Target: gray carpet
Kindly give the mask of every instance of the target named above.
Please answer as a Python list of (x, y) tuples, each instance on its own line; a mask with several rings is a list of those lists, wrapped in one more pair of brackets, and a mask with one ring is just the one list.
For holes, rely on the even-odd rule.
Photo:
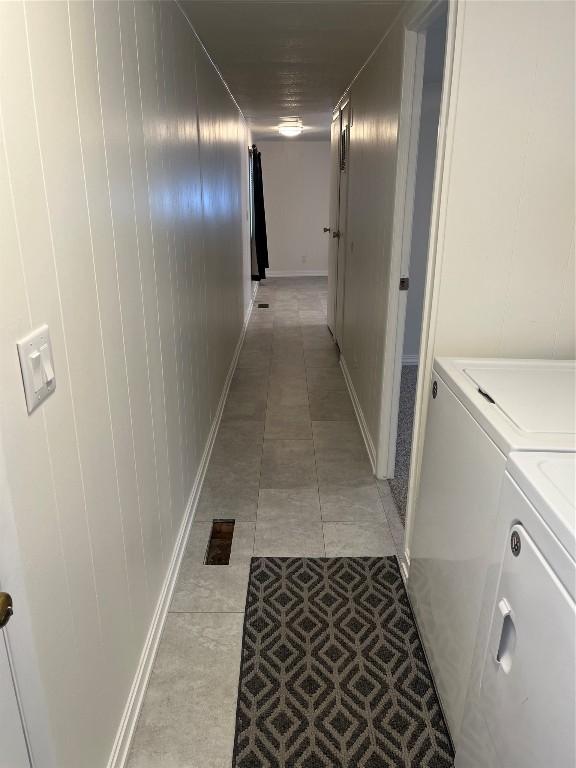
[(400, 397), (395, 464), (395, 477), (389, 480), (389, 485), (401, 519), (405, 523), (405, 518), (411, 453), (412, 436), (418, 367), (414, 365), (402, 365)]
[(252, 558), (246, 608), (238, 699), (233, 768), (450, 768), (453, 764), (453, 752), (395, 557), (314, 559), (296, 558)]

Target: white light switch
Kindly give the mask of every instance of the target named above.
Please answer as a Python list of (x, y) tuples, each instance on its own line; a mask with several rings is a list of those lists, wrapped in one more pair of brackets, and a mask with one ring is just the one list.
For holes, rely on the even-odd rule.
[(17, 346), (28, 412), (30, 413), (54, 391), (56, 386), (49, 330), (47, 325), (43, 325), (24, 338), (17, 342)]

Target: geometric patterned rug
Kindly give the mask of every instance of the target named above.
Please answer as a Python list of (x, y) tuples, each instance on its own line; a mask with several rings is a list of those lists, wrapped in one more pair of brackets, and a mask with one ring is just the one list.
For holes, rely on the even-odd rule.
[(245, 616), (237, 710), (233, 768), (450, 768), (453, 764), (453, 751), (395, 556), (382, 558), (252, 558)]

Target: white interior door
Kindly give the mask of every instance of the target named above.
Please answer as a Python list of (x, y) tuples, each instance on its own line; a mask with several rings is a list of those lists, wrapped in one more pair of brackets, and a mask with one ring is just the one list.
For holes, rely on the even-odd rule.
[(332, 238), (332, 232), (338, 231), (339, 209), (340, 165), (340, 113), (334, 119), (331, 126), (331, 161), (329, 227), (328, 234), (330, 238), (328, 262), (328, 290), (327, 323), (333, 335), (335, 334), (337, 283), (338, 238)]
[(339, 191), (338, 224), (337, 229), (332, 232), (332, 238), (336, 242), (337, 264), (336, 309), (335, 330), (335, 337), (338, 344), (342, 348), (342, 333), (344, 321), (344, 305), (345, 283), (347, 208), (349, 167), (350, 125), (350, 104), (349, 102), (341, 109), (340, 118), (339, 157)]
[(20, 712), (14, 686), (4, 630), (0, 630), (0, 768), (31, 768), (23, 730)]

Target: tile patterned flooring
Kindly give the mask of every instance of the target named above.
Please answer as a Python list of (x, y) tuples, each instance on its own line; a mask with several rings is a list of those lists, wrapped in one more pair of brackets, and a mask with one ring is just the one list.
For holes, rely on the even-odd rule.
[[(259, 287), (258, 301), (270, 304), (269, 310), (254, 307), (222, 419), (128, 759), (128, 768), (227, 768), (231, 767), (243, 622), (250, 558), (254, 556), (384, 556), (402, 552), (403, 530), (387, 481), (375, 481), (338, 361), (338, 351), (326, 326), (326, 280), (322, 278), (284, 278), (268, 280)], [(203, 566), (212, 518), (236, 519), (229, 566)]]

